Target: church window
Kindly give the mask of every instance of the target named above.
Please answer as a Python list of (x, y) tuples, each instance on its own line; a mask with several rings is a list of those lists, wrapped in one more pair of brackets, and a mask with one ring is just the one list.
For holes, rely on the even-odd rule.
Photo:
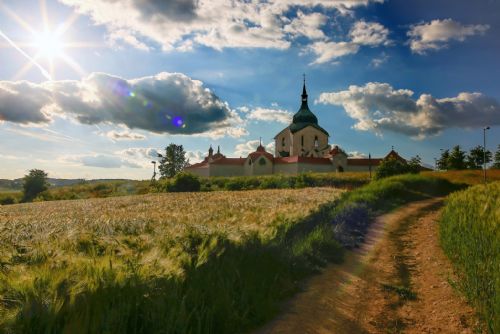
[(314, 139), (314, 144), (315, 148), (318, 148), (319, 144), (318, 138), (316, 135)]
[(259, 165), (265, 165), (266, 163), (265, 159), (263, 158), (262, 157), (259, 161)]
[(282, 141), (282, 145), (284, 148), (285, 144), (285, 139), (283, 136)]
[(250, 166), (252, 163), (252, 161), (250, 159), (248, 163)]
[(301, 146), (304, 146), (304, 136), (301, 136)]

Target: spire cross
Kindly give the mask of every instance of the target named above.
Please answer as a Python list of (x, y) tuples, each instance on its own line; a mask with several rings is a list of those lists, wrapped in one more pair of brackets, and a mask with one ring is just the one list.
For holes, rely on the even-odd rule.
[(261, 137), (259, 137), (259, 146), (262, 146)]
[(303, 75), (303, 81), (305, 85), (306, 77), (305, 73), (304, 72)]

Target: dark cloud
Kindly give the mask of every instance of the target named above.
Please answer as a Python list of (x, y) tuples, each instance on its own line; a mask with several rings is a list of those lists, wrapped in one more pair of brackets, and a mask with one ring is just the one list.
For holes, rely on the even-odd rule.
[(129, 80), (103, 73), (94, 73), (80, 81), (54, 81), (41, 84), (15, 83), (3, 82), (0, 86), (0, 119), (18, 123), (48, 123), (54, 114), (63, 114), (72, 116), (81, 123), (90, 125), (101, 123), (124, 125), (131, 129), (135, 128), (159, 133), (182, 134), (202, 134), (229, 128), (239, 121), (237, 114), (229, 109), (228, 105), (200, 82), (178, 73), (162, 73), (152, 76)]
[(196, 11), (199, 0), (142, 0), (134, 3), (134, 5), (140, 12), (144, 19), (151, 20), (162, 20), (166, 19), (174, 21), (190, 21), (196, 18)]
[(43, 112), (43, 107), (50, 103), (50, 92), (35, 84), (24, 81), (14, 82), (0, 81), (0, 121), (6, 121), (23, 124), (34, 123), (46, 123), (50, 121), (50, 116)]
[(317, 102), (343, 106), (348, 115), (357, 121), (354, 127), (359, 130), (370, 131), (381, 133), (385, 130), (401, 133), (420, 139), (424, 138), (429, 135), (435, 135), (447, 128), (478, 128), (487, 125), (500, 125), (500, 104), (494, 99), (479, 93), (470, 93), (464, 92), (455, 97), (438, 99), (428, 94), (423, 94), (416, 100), (412, 98), (413, 94), (411, 90), (401, 89), (397, 90), (387, 83), (378, 83), (368, 83), (364, 86), (350, 86), (348, 90), (321, 94)]

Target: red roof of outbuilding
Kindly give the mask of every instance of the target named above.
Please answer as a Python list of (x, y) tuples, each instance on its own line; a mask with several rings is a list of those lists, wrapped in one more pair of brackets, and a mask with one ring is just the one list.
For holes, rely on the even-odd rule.
[(357, 166), (378, 166), (382, 160), (383, 159), (375, 158), (370, 158), (372, 159), (364, 158), (349, 158), (347, 159), (347, 163), (348, 165)]

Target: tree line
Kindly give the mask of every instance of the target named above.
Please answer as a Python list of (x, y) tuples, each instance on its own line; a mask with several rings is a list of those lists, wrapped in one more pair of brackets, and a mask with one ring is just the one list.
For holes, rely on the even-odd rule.
[(484, 151), (483, 147), (479, 145), (471, 149), (468, 153), (462, 149), (458, 144), (451, 149), (442, 150), (440, 158), (436, 162), (436, 168), (440, 170), (452, 170), (475, 169), (482, 169), (485, 163), (487, 164), (493, 161), (491, 168), (496, 169), (500, 169), (500, 145), (498, 145), (497, 150), (494, 155), (488, 150)]

